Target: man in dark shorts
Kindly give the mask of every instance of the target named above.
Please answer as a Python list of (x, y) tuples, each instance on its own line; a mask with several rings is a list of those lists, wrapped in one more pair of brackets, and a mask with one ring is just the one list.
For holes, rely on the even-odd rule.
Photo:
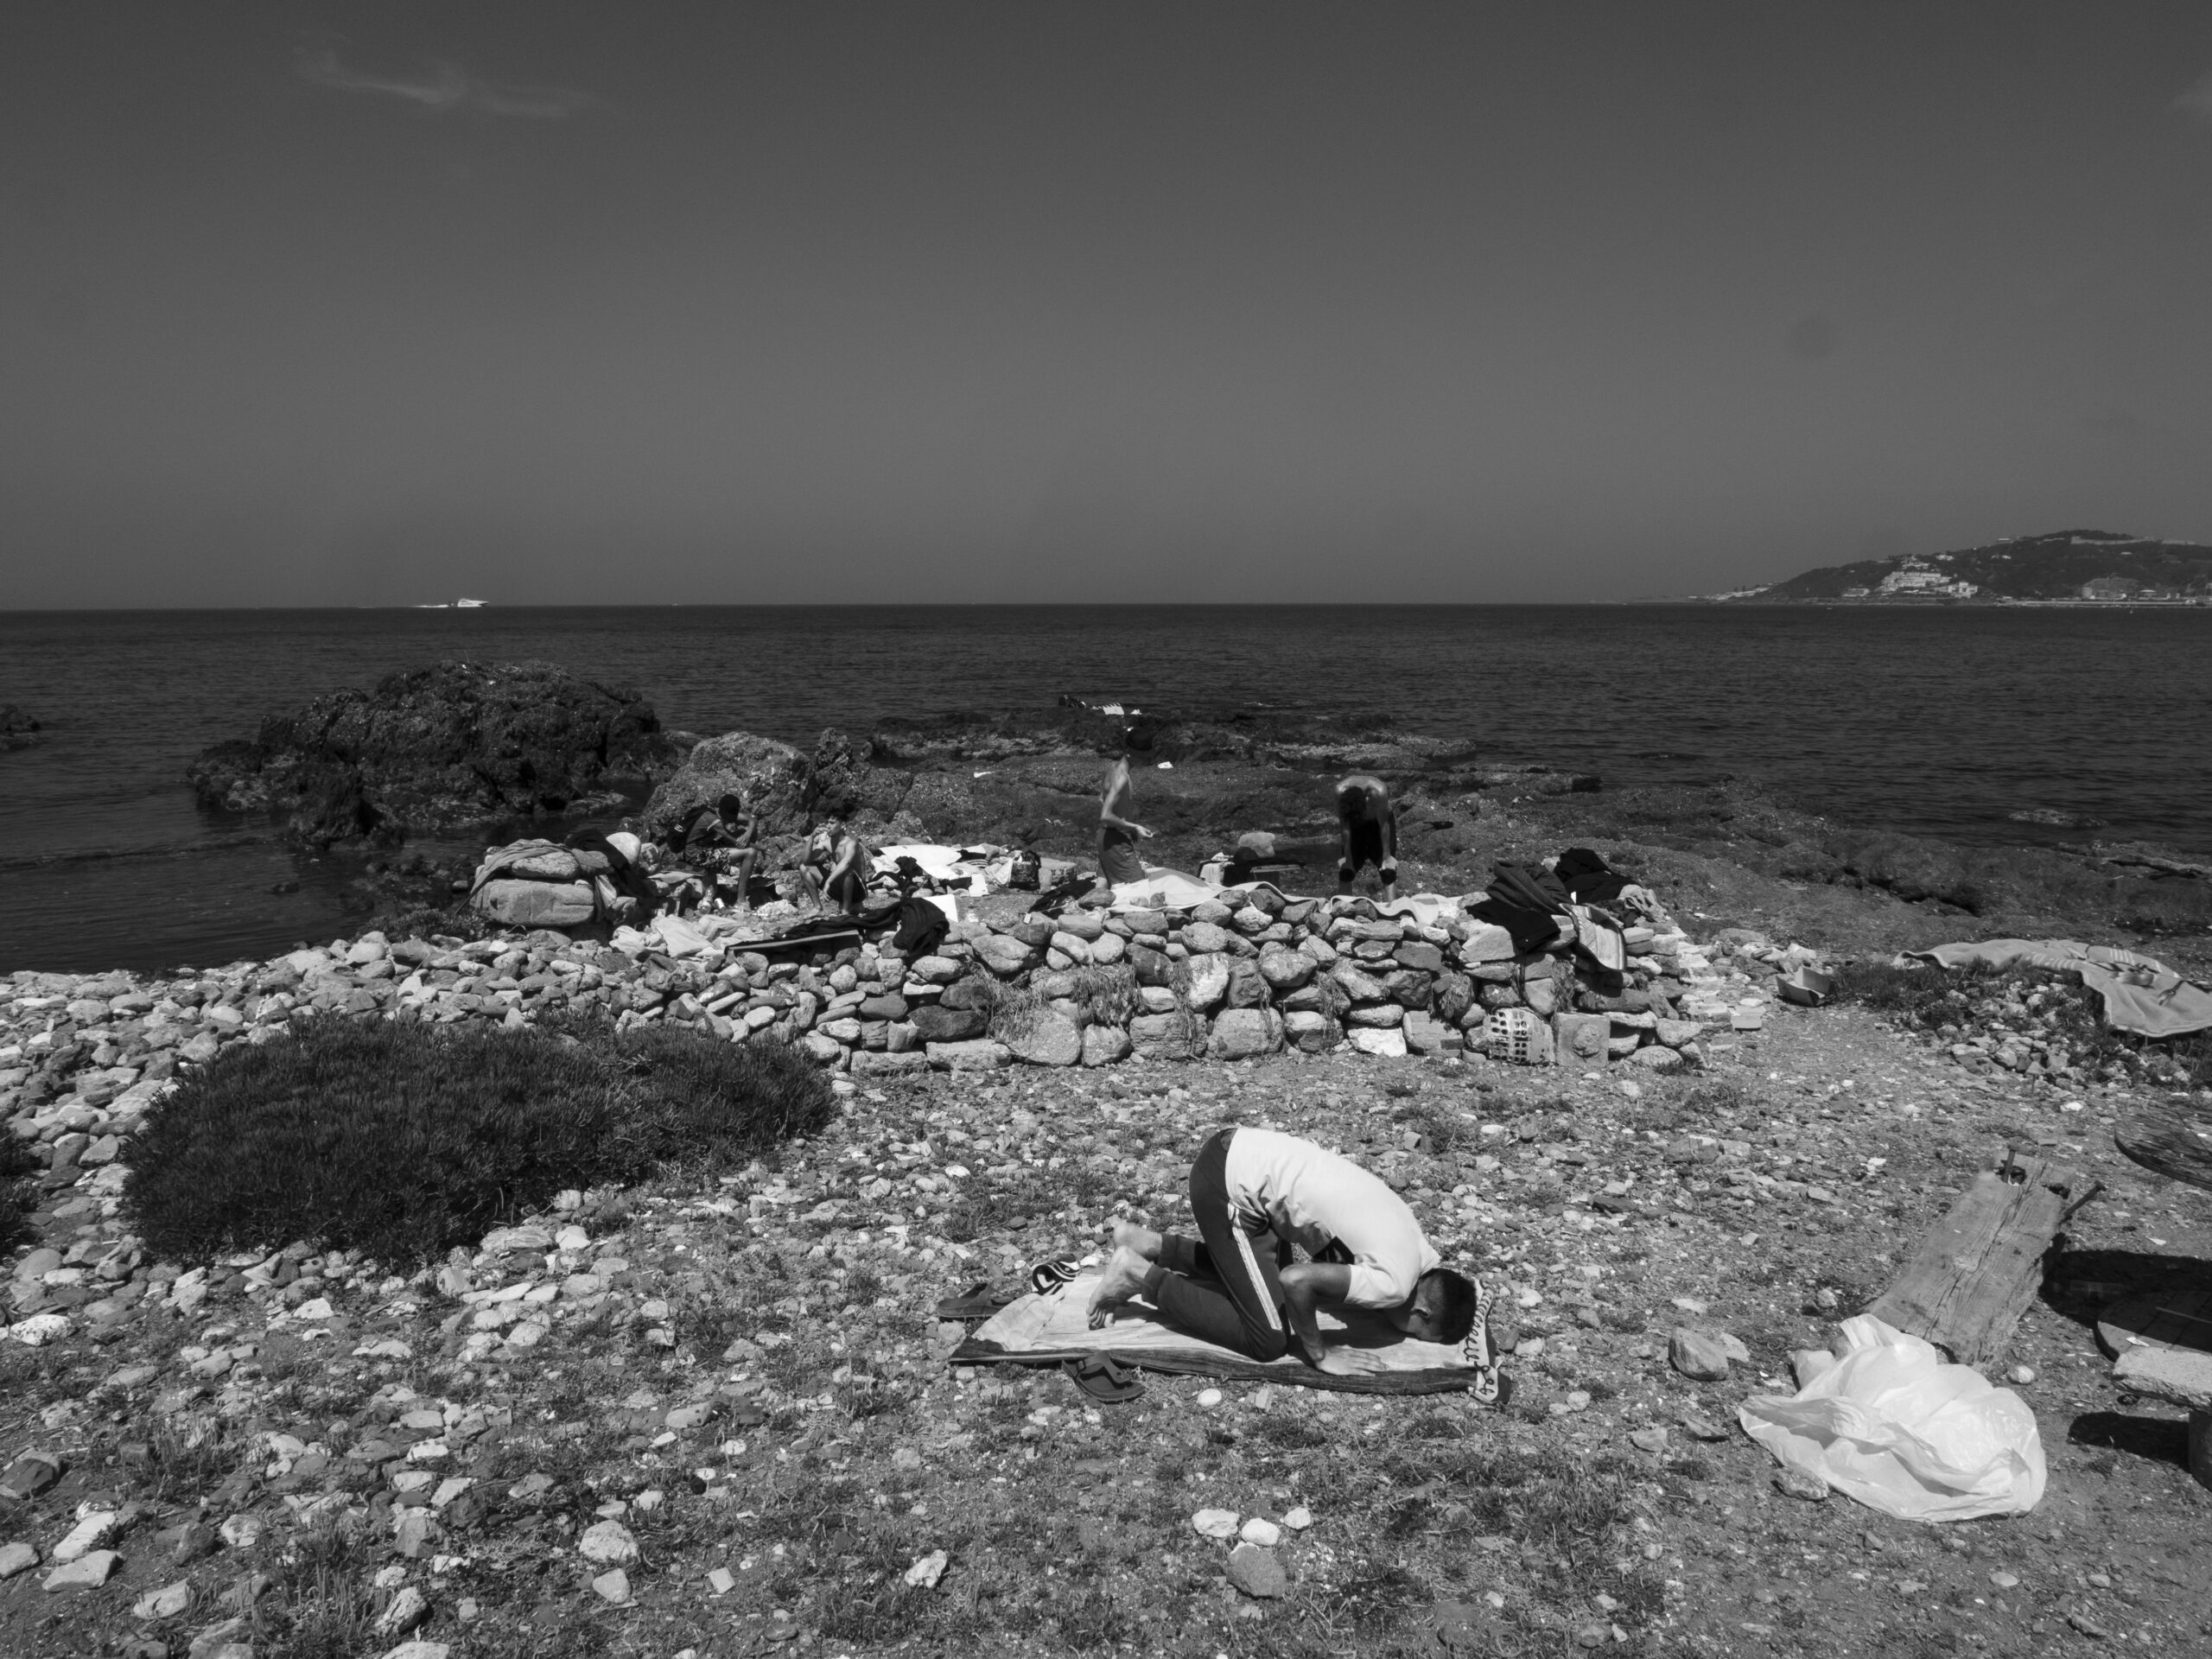
[[(1294, 1351), (1316, 1368), (1342, 1375), (1372, 1369), (1357, 1350), (1325, 1350), (1314, 1313), (1320, 1306), (1370, 1309), (1417, 1340), (1457, 1345), (1481, 1329), (1478, 1366), (1489, 1366), (1485, 1296), (1478, 1285), (1444, 1267), (1406, 1203), (1382, 1181), (1349, 1160), (1301, 1138), (1263, 1129), (1232, 1127), (1217, 1132), (1204, 1144), (1190, 1173), (1190, 1198), (1200, 1240), (1163, 1235), (1128, 1222), (1115, 1224), (1115, 1249), (1090, 1306), (1090, 1324), (1101, 1327), (1120, 1304), (1142, 1295), (1175, 1327), (1266, 1363)], [(1292, 1245), (1303, 1246), (1313, 1260), (1293, 1262)]]
[(1389, 786), (1379, 779), (1369, 774), (1351, 774), (1335, 785), (1341, 835), (1338, 893), (1349, 893), (1359, 870), (1370, 865), (1376, 867), (1385, 902), (1395, 899), (1396, 867), (1395, 823)]

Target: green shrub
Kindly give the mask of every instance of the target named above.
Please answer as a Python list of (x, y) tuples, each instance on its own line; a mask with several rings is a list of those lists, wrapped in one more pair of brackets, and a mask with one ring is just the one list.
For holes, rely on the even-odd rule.
[(228, 1049), (149, 1110), (124, 1198), (150, 1248), (171, 1258), (195, 1259), (308, 1239), (328, 1248), (355, 1248), (382, 1262), (425, 1261), (547, 1203), (562, 1189), (632, 1179), (666, 1161), (721, 1166), (755, 1156), (825, 1122), (831, 1104), (826, 1085), (797, 1054), (770, 1046), (737, 1047), (696, 1034), (649, 1027), (618, 1035), (607, 1025), (557, 1031), (330, 1020), (314, 1022), (291, 1039)]

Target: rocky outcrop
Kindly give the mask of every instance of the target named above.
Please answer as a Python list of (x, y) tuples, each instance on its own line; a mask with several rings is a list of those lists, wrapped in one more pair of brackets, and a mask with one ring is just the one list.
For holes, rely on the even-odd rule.
[(42, 741), (43, 734), (39, 721), (15, 704), (0, 705), (0, 752), (24, 748)]
[(204, 805), (233, 811), (282, 813), (296, 837), (317, 845), (353, 840), (396, 841), (414, 831), (620, 807), (676, 762), (676, 746), (661, 730), (655, 712), (632, 690), (580, 678), (550, 663), (447, 663), (389, 677), (372, 690), (346, 690), (267, 721), (255, 739), (217, 744), (194, 760), (187, 776)]

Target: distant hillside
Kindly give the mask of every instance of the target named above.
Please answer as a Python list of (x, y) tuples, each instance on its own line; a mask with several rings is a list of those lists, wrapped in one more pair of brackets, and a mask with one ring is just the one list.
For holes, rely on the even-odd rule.
[(2074, 530), (2008, 540), (1971, 549), (1863, 562), (1812, 570), (1781, 582), (1719, 596), (1729, 601), (1997, 602), (2009, 601), (2212, 603), (2212, 546), (2151, 539), (2095, 530)]

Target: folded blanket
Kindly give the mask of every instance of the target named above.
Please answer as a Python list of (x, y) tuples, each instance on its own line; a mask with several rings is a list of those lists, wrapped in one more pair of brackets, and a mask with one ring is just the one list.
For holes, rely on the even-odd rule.
[[(1173, 1329), (1141, 1301), (1124, 1305), (1106, 1328), (1089, 1329), (1088, 1306), (1100, 1275), (1091, 1271), (1046, 1292), (1021, 1296), (977, 1328), (950, 1357), (953, 1364), (1011, 1363), (1054, 1365), (1096, 1355), (1156, 1371), (1255, 1380), (1344, 1392), (1412, 1395), (1478, 1389), (1484, 1376), (1468, 1362), (1461, 1348), (1412, 1340), (1380, 1319), (1346, 1320), (1324, 1312), (1319, 1319), (1328, 1348), (1356, 1351), (1376, 1367), (1371, 1372), (1342, 1376), (1319, 1370), (1294, 1356), (1265, 1363)], [(1510, 1389), (1499, 1389), (1500, 1404), (1510, 1396)]]

